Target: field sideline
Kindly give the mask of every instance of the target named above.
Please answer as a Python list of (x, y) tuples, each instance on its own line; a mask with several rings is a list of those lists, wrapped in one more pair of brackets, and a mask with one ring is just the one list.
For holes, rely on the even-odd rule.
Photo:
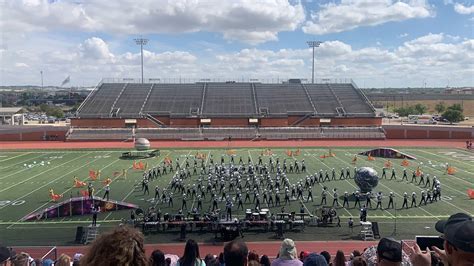
[[(54, 204), (49, 200), (48, 192), (51, 187), (58, 194), (63, 194), (66, 199), (70, 196), (77, 196), (80, 189), (73, 188), (73, 176), (86, 181), (89, 169), (101, 170), (103, 179), (108, 176), (113, 180), (111, 187), (111, 198), (136, 204), (143, 208), (157, 204), (150, 200), (153, 196), (153, 188), (157, 185), (164, 188), (170, 182), (171, 174), (150, 182), (150, 196), (145, 196), (134, 187), (141, 179), (141, 171), (131, 169), (126, 180), (120, 177), (113, 177), (113, 172), (132, 167), (132, 161), (119, 159), (122, 149), (105, 149), (103, 150), (46, 150), (0, 151), (0, 234), (7, 244), (17, 245), (46, 244), (54, 243), (67, 244), (73, 239), (76, 226), (89, 224), (91, 217), (69, 217), (45, 221), (29, 222), (20, 222), (21, 218), (31, 212), (45, 208)], [(401, 234), (408, 237), (417, 234), (434, 234), (433, 223), (440, 218), (444, 218), (455, 212), (464, 212), (474, 214), (473, 201), (468, 199), (466, 192), (467, 188), (474, 188), (474, 154), (461, 149), (399, 147), (400, 151), (410, 154), (418, 158), (408, 169), (410, 174), (419, 164), (423, 171), (440, 179), (442, 186), (443, 200), (417, 208), (398, 210), (369, 210), (369, 220), (381, 222), (381, 232), (391, 232), (396, 221)], [(321, 159), (320, 155), (329, 153), (326, 147), (302, 148), (300, 156), (290, 157), (286, 155), (287, 148), (272, 148), (273, 157), (286, 158), (288, 163), (295, 159), (300, 161), (304, 158), (309, 174), (334, 167), (338, 176), (340, 167), (355, 167), (350, 163), (355, 153), (369, 149), (364, 147), (338, 148), (331, 149), (337, 157)], [(162, 149), (159, 157), (146, 160), (149, 166), (159, 165), (166, 156), (176, 159), (188, 157), (192, 166), (192, 159), (197, 152), (213, 156), (215, 161), (219, 161), (222, 155), (228, 163), (229, 159), (225, 149), (191, 149)], [(401, 160), (392, 160), (398, 176), (398, 181), (381, 180), (375, 191), (382, 191), (386, 196), (391, 190), (395, 193), (397, 207), (401, 206), (403, 192), (415, 192), (419, 195), (423, 188), (410, 183), (400, 181), (402, 171)], [(99, 215), (99, 222), (105, 230), (119, 223), (121, 219), (130, 217), (128, 211), (103, 213)], [(249, 157), (255, 162), (264, 149), (260, 148), (235, 148), (236, 163), (241, 156), (245, 163)], [(340, 197), (345, 190), (350, 193), (357, 189), (353, 180), (338, 180), (323, 184), (330, 189), (338, 188)], [(314, 202), (302, 202), (308, 212), (314, 213), (319, 206), (322, 185), (316, 185), (313, 189)], [(374, 161), (367, 161), (365, 157), (359, 157), (356, 166), (367, 166), (375, 168), (380, 173), (386, 159), (378, 158)], [(351, 203), (349, 208), (339, 208), (338, 212), (344, 223), (350, 217), (358, 218), (359, 210)], [(307, 231), (315, 230), (324, 239), (334, 239), (335, 228), (325, 230), (321, 228), (308, 228)], [(176, 195), (174, 202), (175, 206), (172, 210), (165, 204), (158, 204), (163, 213), (174, 213), (181, 204), (180, 196)], [(175, 236), (170, 236), (148, 236), (149, 242), (173, 240)], [(445, 175), (445, 162), (458, 170), (455, 175)], [(307, 174), (288, 174), (291, 183), (295, 183)], [(103, 195), (102, 181), (94, 181), (98, 197)], [(294, 211), (299, 212), (300, 202), (293, 201), (290, 208)], [(296, 234), (294, 238), (305, 240), (305, 234)], [(243, 211), (233, 211), (237, 215), (243, 216)], [(332, 204), (332, 196), (328, 195), (328, 204)], [(268, 156), (262, 156), (264, 162), (268, 161)], [(245, 208), (252, 208), (253, 204), (247, 204)], [(204, 210), (209, 202), (204, 201)], [(270, 208), (275, 212), (280, 208)], [(188, 205), (195, 204), (191, 200)], [(341, 235), (337, 239), (345, 239)], [(385, 199), (384, 206), (389, 202)], [(24, 238), (25, 232), (29, 239)], [(25, 166), (31, 164), (31, 169)]]

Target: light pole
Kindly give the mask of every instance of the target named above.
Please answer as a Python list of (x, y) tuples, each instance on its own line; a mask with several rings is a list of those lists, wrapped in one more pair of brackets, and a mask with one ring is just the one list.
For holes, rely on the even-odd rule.
[(314, 85), (314, 65), (315, 51), (315, 47), (319, 47), (322, 42), (320, 41), (307, 41), (308, 46), (311, 48), (312, 48), (312, 82)]
[(43, 72), (41, 69), (40, 73), (41, 77), (41, 89), (43, 89)]
[(143, 46), (147, 44), (148, 43), (148, 39), (142, 38), (138, 38), (133, 40), (138, 44), (136, 45), (140, 45), (141, 51), (141, 83), (144, 83), (143, 68)]

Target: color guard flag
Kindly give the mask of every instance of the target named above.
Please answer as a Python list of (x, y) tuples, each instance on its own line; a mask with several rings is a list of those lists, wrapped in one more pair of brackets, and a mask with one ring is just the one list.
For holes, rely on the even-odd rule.
[(474, 189), (469, 189), (468, 188), (467, 193), (470, 199), (474, 199)]

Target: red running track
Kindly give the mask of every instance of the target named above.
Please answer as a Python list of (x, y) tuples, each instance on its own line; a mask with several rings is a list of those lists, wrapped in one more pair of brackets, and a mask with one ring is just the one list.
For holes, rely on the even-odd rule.
[[(286, 140), (282, 141), (272, 140), (256, 141), (246, 140), (220, 141), (151, 141), (152, 148), (221, 148), (262, 147), (370, 147), (378, 146), (391, 147), (435, 147), (458, 148), (465, 148), (465, 140), (428, 139), (430, 140), (422, 139), (409, 140), (403, 139), (391, 139), (389, 140)], [(133, 148), (133, 142), (103, 141), (71, 142), (47, 141), (0, 141), (0, 150), (37, 149), (69, 149), (124, 148)]]

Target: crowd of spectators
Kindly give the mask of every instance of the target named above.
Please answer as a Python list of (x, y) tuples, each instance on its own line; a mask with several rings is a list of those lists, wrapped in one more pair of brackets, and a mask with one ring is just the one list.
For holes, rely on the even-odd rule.
[(290, 239), (284, 239), (276, 256), (272, 261), (267, 255), (260, 255), (254, 250), (249, 251), (246, 243), (239, 239), (226, 243), (222, 252), (218, 255), (209, 254), (201, 256), (198, 243), (191, 239), (187, 240), (182, 256), (166, 254), (159, 250), (154, 250), (148, 258), (145, 254), (144, 238), (142, 233), (133, 228), (121, 226), (110, 232), (104, 233), (90, 245), (85, 255), (77, 254), (72, 258), (65, 254), (61, 254), (55, 261), (49, 259), (44, 261), (32, 259), (27, 253), (16, 254), (8, 248), (0, 246), (0, 266), (51, 266), (68, 266), (72, 265), (87, 266), (204, 266), (322, 266), (330, 265), (335, 266), (355, 266), (376, 265), (380, 266), (403, 265), (425, 266), (438, 265), (474, 265), (474, 219), (467, 214), (459, 213), (451, 216), (446, 220), (437, 222), (435, 226), (436, 230), (443, 234), (444, 244), (444, 249), (433, 247), (423, 250), (416, 244), (411, 247), (402, 247), (403, 243), (392, 238), (382, 238), (376, 246), (368, 247), (362, 251), (354, 250), (348, 257), (342, 250), (338, 250), (334, 256), (327, 252), (302, 251), (298, 253), (295, 242)]

